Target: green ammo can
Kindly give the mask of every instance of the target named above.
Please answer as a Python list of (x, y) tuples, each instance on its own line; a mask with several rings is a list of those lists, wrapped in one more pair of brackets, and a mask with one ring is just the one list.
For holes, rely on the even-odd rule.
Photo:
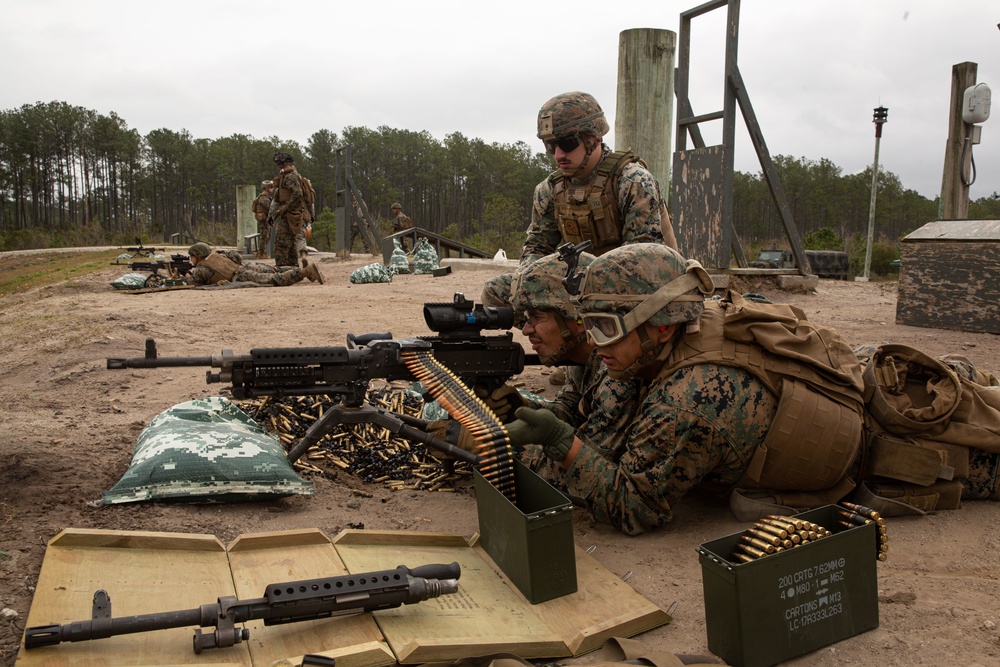
[(876, 572), (878, 538), (875, 523), (846, 528), (837, 525), (837, 506), (829, 505), (794, 516), (821, 525), (835, 534), (745, 563), (734, 563), (730, 559), (742, 532), (705, 543), (698, 547), (702, 569), (708, 648), (734, 667), (767, 667), (877, 627), (879, 623)]
[(489, 556), (532, 605), (576, 592), (577, 586), (575, 545), (572, 526), (572, 505), (565, 496), (516, 459), (514, 463), (516, 503), (512, 502), (480, 475), (478, 471), (474, 473), (481, 544)]

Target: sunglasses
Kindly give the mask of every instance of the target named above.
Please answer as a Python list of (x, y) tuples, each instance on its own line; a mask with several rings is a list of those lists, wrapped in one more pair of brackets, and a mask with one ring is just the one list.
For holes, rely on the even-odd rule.
[(629, 332), (625, 324), (623, 315), (616, 313), (590, 313), (582, 316), (583, 324), (590, 339), (599, 347), (613, 344), (624, 338)]
[(545, 148), (549, 154), (554, 154), (556, 147), (560, 148), (565, 154), (571, 152), (579, 146), (582, 141), (580, 135), (572, 135), (551, 140), (544, 141)]

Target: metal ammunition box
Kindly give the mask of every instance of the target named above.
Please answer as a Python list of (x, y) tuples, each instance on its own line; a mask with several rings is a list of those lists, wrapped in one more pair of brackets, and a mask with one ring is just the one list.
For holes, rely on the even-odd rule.
[(518, 461), (515, 462), (516, 503), (512, 502), (476, 471), (475, 478), (480, 541), (487, 554), (531, 604), (535, 604), (576, 592), (577, 587), (575, 546), (572, 525), (572, 506), (566, 497)]
[(838, 507), (829, 505), (795, 516), (828, 528), (834, 535), (738, 565), (730, 560), (742, 533), (733, 534), (698, 546), (702, 571), (708, 643), (709, 649), (734, 667), (767, 667), (877, 627), (878, 617), (876, 562), (876, 525), (868, 524), (847, 529), (839, 526), (836, 519)]

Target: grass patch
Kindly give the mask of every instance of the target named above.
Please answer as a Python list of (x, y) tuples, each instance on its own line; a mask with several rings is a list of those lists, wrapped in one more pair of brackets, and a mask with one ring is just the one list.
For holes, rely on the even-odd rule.
[(44, 252), (11, 255), (0, 259), (0, 297), (21, 293), (67, 280), (78, 278), (106, 269), (121, 252), (119, 249), (105, 251), (55, 252), (50, 253)]

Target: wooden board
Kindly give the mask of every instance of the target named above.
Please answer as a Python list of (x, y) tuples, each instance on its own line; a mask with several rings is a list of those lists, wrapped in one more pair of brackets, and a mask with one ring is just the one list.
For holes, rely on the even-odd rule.
[(459, 537), (440, 534), (385, 531), (344, 531), (333, 540), (339, 554), (351, 572), (390, 568), (402, 564), (412, 567), (425, 564), (459, 562), (462, 568), (459, 593), (392, 610), (376, 612), (376, 620), (399, 661), (404, 664), (449, 660), (504, 651), (529, 659), (576, 656), (599, 648), (610, 636), (631, 636), (669, 622), (671, 617), (643, 597), (578, 547), (577, 552), (578, 592), (532, 606), (508, 580), (480, 546), (471, 546)]
[[(260, 619), (244, 624), (250, 631), (249, 647), (254, 665), (270, 665), (282, 660), (300, 665), (304, 653), (317, 653), (337, 658), (337, 664), (342, 667), (378, 667), (395, 664), (396, 660), (382, 636), (370, 613), (267, 626)], [(237, 596), (240, 600), (262, 597), (268, 584), (349, 574), (326, 534), (314, 529), (242, 535), (229, 546), (230, 565), (234, 575)]]
[[(49, 542), (25, 627), (53, 624), (64, 624), (91, 619), (93, 596), (98, 589), (105, 589), (111, 598), (112, 617), (191, 609), (215, 601), (218, 596), (236, 594), (225, 547), (215, 536), (207, 535), (75, 529), (65, 529)], [(26, 650), (22, 644), (16, 665), (26, 667), (67, 665), (96, 667), (159, 664), (194, 665), (250, 665), (250, 656), (245, 644), (222, 650), (205, 651), (199, 655), (192, 651), (193, 628), (184, 627)]]
[(346, 530), (332, 540), (317, 529), (241, 535), (226, 550), (215, 536), (205, 535), (67, 529), (50, 541), (26, 625), (66, 624), (91, 619), (93, 592), (102, 587), (111, 594), (113, 617), (193, 609), (228, 595), (243, 600), (263, 597), (268, 584), (431, 564), (458, 562), (462, 569), (459, 592), (379, 612), (271, 626), (255, 620), (246, 624), (250, 639), (234, 647), (192, 652), (193, 628), (178, 628), (102, 639), (20, 651), (16, 665), (242, 665), (266, 667), (299, 665), (305, 652), (337, 658), (338, 667), (380, 667), (396, 663), (413, 664), (501, 652), (512, 652), (528, 660), (575, 656), (600, 647), (610, 636), (630, 636), (669, 622), (671, 618), (580, 549), (576, 551), (579, 592), (532, 606), (503, 575), (477, 543), (452, 534)]

